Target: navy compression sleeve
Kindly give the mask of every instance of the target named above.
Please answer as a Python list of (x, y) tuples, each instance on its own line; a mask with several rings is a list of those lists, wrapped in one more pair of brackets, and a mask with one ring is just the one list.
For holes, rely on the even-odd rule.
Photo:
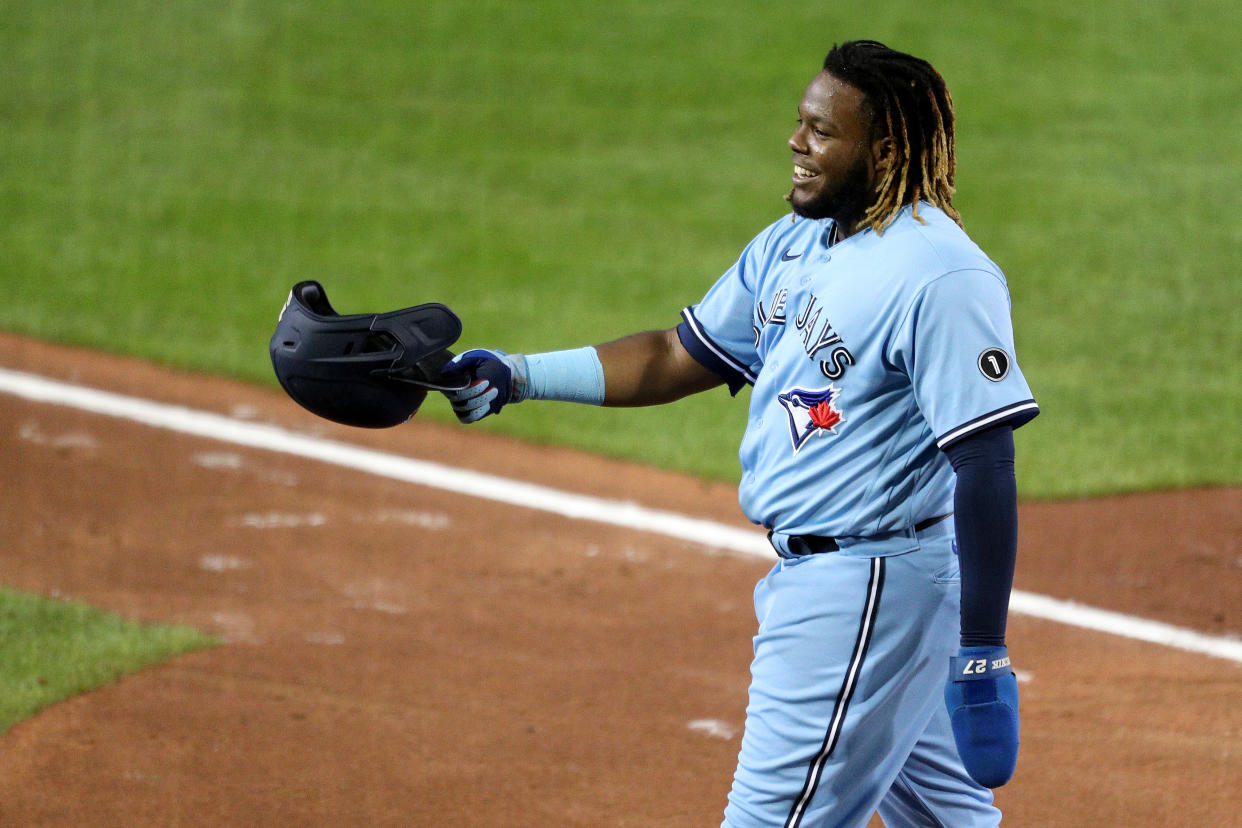
[(944, 449), (957, 475), (954, 503), (954, 515), (961, 573), (961, 646), (1004, 646), (1008, 607), (1015, 567), (1017, 547), (1017, 490), (1014, 462), (1015, 457), (1012, 427), (1001, 425), (967, 437)]

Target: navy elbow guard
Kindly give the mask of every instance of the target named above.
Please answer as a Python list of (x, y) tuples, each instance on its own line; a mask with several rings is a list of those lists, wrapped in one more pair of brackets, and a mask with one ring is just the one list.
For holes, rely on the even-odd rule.
[(1017, 682), (1006, 647), (968, 647), (961, 649), (958, 656), (952, 658), (950, 676), (945, 689), (945, 699), (958, 751), (968, 773), (978, 783), (989, 788), (1001, 787), (1012, 778), (1016, 765), (1019, 742), (1019, 719)]

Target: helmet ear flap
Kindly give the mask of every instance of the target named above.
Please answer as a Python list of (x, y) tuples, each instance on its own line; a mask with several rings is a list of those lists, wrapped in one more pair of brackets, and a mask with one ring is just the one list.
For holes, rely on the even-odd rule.
[(268, 347), (274, 370), (282, 387), (294, 401), (318, 416), (347, 425), (372, 428), (391, 427), (407, 421), (420, 407), (430, 387), (438, 387), (439, 369), (453, 355), (446, 349), (456, 341), (462, 330), (460, 319), (446, 306), (433, 302), (383, 314), (337, 315), (320, 283), (306, 280), (293, 286)]
[(397, 360), (396, 368), (412, 366), (416, 363), (456, 342), (462, 331), (462, 323), (455, 313), (446, 306), (438, 303), (428, 303), (404, 309), (376, 315), (370, 330), (393, 337), (400, 345), (402, 350)]

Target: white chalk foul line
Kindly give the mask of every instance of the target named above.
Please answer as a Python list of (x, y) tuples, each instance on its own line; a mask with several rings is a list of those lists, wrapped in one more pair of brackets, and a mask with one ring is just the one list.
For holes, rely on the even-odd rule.
[[(593, 497), (401, 456), (292, 432), (277, 426), (239, 420), (222, 415), (60, 382), (35, 375), (0, 368), (0, 391), (31, 401), (65, 406), (203, 438), (308, 458), (393, 479), (555, 514), (665, 535), (712, 548), (765, 558), (775, 557), (762, 533), (629, 503)], [(1043, 619), (1242, 663), (1242, 641), (1212, 636), (1179, 627), (1026, 592), (1013, 591), (1010, 611)]]

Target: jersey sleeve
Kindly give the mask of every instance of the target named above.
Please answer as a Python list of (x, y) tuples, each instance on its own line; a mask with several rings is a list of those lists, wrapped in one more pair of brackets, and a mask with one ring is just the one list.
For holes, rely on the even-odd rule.
[(685, 308), (677, 331), (683, 346), (696, 360), (725, 380), (732, 394), (736, 394), (745, 384), (753, 384), (760, 366), (753, 319), (755, 300), (755, 288), (760, 273), (764, 247), (768, 235), (766, 231), (750, 243), (733, 266), (713, 285), (699, 303)]
[(1016, 359), (1008, 290), (1001, 276), (983, 269), (954, 271), (929, 282), (915, 297), (889, 348), (888, 359), (911, 378), (916, 401), (941, 450), (962, 439), (1002, 422), (1016, 428), (1030, 421), (1040, 412)]

